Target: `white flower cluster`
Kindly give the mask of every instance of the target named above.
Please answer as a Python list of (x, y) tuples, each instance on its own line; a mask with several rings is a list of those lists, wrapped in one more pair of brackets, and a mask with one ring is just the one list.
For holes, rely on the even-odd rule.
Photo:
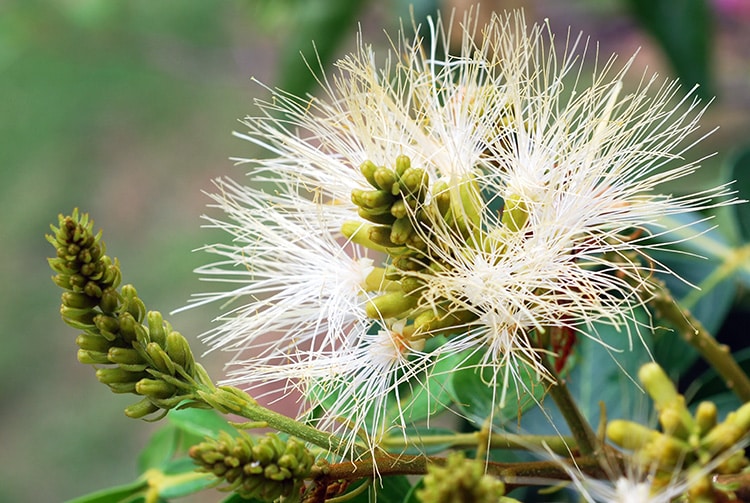
[[(279, 381), (299, 389), (306, 400), (302, 412), (356, 442), (363, 432), (373, 446), (387, 432), (408, 426), (408, 401), (396, 397), (407, 386), (420, 386), (436, 360), (465, 351), (481, 352), (480, 366), (491, 374), (491, 383), (512, 387), (521, 362), (545, 379), (553, 379), (540, 363), (540, 336), (552, 328), (598, 339), (593, 322), (615, 325), (632, 339), (633, 309), (648, 301), (650, 275), (666, 268), (648, 258), (660, 217), (709, 207), (728, 194), (727, 186), (680, 197), (659, 193), (662, 183), (691, 174), (698, 166), (680, 156), (702, 136), (696, 133), (702, 109), (692, 97), (681, 98), (677, 84), (644, 78), (636, 90), (624, 91), (623, 78), (631, 63), (617, 70), (614, 59), (590, 71), (583, 62), (586, 48), (580, 39), (567, 39), (566, 50), (558, 51), (547, 25), (528, 25), (521, 13), (511, 13), (480, 27), (471, 13), (463, 18), (461, 48), (450, 47), (452, 20), (430, 23), (431, 39), (426, 48), (419, 36), (400, 35), (381, 64), (373, 49), (361, 42), (357, 51), (338, 62), (335, 76), (321, 76), (322, 97), (306, 99), (271, 90), (272, 99), (258, 102), (259, 116), (246, 118), (247, 131), (239, 136), (264, 149), (268, 157), (245, 161), (251, 176), (242, 184), (218, 179), (212, 199), (225, 216), (209, 219), (210, 225), (231, 233), (231, 243), (205, 247), (220, 260), (198, 271), (208, 279), (222, 282), (227, 288), (195, 297), (198, 304), (224, 300), (230, 307), (205, 339), (212, 347), (234, 352), (230, 374), (232, 384), (254, 385)], [(400, 157), (421, 171), (427, 192), (398, 219), (408, 221), (418, 245), (403, 245), (424, 267), (391, 276), (393, 248), (356, 237), (368, 226), (351, 194), (374, 189), (359, 167), (367, 162), (393, 170)], [(395, 315), (379, 308), (389, 294), (402, 299), (399, 282), (416, 279), (418, 287), (405, 293), (411, 302)], [(424, 346), (436, 334), (414, 328), (417, 317), (426, 313), (438, 318), (445, 343)], [(450, 200), (448, 211), (438, 210), (441, 200)]]

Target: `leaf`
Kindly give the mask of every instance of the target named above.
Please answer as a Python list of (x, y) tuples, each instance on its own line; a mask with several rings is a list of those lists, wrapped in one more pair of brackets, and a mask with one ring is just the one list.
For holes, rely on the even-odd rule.
[(680, 80), (689, 87), (699, 83), (698, 93), (704, 100), (712, 97), (709, 69), (710, 55), (710, 47), (712, 36), (712, 15), (707, 0), (627, 0), (632, 12), (641, 25), (654, 37), (661, 46)]
[(237, 493), (233, 493), (222, 501), (221, 503), (266, 503), (262, 501), (255, 498), (249, 499), (249, 500), (241, 497)]
[[(746, 200), (750, 198), (750, 147), (746, 147), (733, 155), (728, 164), (730, 172), (728, 180), (736, 180), (732, 188), (736, 189), (739, 197)], [(750, 243), (750, 204), (746, 203), (733, 205), (734, 215), (739, 228), (739, 233), (743, 244)]]
[(67, 503), (120, 503), (133, 497), (147, 488), (147, 481), (139, 479), (131, 483), (102, 490), (68, 501)]
[[(696, 403), (703, 400), (714, 400), (716, 396), (723, 394), (728, 392), (724, 379), (720, 377), (714, 368), (710, 367), (691, 382), (690, 387), (685, 394), (690, 403)], [(750, 371), (750, 348), (745, 348), (736, 352), (732, 355), (739, 366), (746, 372)], [(735, 399), (735, 407), (741, 404), (734, 393), (730, 393)]]
[(234, 436), (237, 434), (236, 429), (230, 425), (227, 421), (216, 412), (212, 410), (188, 408), (180, 410), (171, 410), (168, 415), (169, 421), (182, 431), (203, 438), (208, 437), (217, 438), (220, 431), (224, 431)]
[(370, 503), (374, 501), (378, 503), (402, 503), (405, 497), (411, 489), (411, 484), (407, 478), (399, 475), (400, 476), (391, 476), (383, 477), (380, 482), (376, 479), (367, 491), (365, 491), (354, 498), (347, 501), (351, 503)]
[[(595, 324), (595, 331), (590, 337), (580, 336), (576, 349), (576, 364), (566, 380), (569, 389), (582, 413), (593, 424), (597, 424), (601, 401), (605, 404), (608, 416), (612, 418), (630, 418), (634, 412), (640, 418), (645, 403), (642, 399), (644, 395), (636, 383), (638, 371), (643, 364), (651, 361), (650, 351), (653, 345), (653, 333), (631, 322), (629, 328), (631, 335), (629, 339), (626, 329), (619, 330), (609, 325)], [(635, 316), (639, 323), (646, 323), (649, 319), (643, 307), (635, 310)]]
[(493, 372), (497, 372), (497, 377), (502, 378), (504, 369), (491, 369), (487, 367), (481, 367), (482, 353), (475, 351), (468, 356), (457, 370), (452, 373), (448, 384), (460, 412), (476, 427), (481, 427), (488, 418), (492, 417), (494, 424), (500, 425), (515, 420), (524, 412), (539, 402), (545, 393), (545, 386), (531, 367), (519, 361), (513, 362), (517, 367), (513, 371), (516, 375), (510, 377), (510, 387), (505, 395), (505, 402), (501, 408), (500, 403), (503, 392), (502, 382), (490, 387), (488, 383), (493, 381)]
[(410, 421), (415, 422), (434, 416), (446, 409), (453, 401), (447, 385), (453, 371), (460, 363), (463, 358), (459, 355), (452, 355), (440, 359), (431, 367), (427, 374), (411, 381), (405, 387), (405, 391), (400, 394), (401, 399), (399, 404), (394, 400), (389, 400), (388, 410), (386, 414), (388, 424), (393, 423), (400, 415), (399, 411), (403, 409), (405, 417)]
[(403, 503), (423, 503), (419, 497), (417, 496), (417, 492), (424, 487), (424, 480), (422, 477), (415, 485), (411, 487), (411, 488), (404, 498)]
[(164, 498), (168, 499), (180, 497), (195, 493), (208, 488), (214, 485), (216, 478), (213, 474), (196, 472), (196, 466), (191, 458), (185, 457), (171, 461), (164, 469), (163, 472), (166, 477), (159, 483), (159, 495)]
[[(639, 330), (631, 321), (632, 347), (624, 330), (618, 331), (609, 325), (595, 324), (590, 332), (591, 337), (579, 335), (575, 348), (573, 368), (565, 380), (569, 391), (582, 414), (594, 427), (598, 424), (600, 412), (600, 402), (604, 404), (609, 419), (616, 418), (643, 420), (644, 414), (648, 413), (646, 396), (636, 382), (638, 369), (645, 363), (651, 361), (649, 351), (653, 343), (653, 335), (649, 330)], [(544, 406), (530, 410), (521, 418), (521, 429), (526, 432), (530, 431), (536, 434), (567, 434), (569, 430), (563, 417), (550, 398), (545, 398)], [(637, 320), (642, 323), (648, 319), (644, 308), (639, 308), (635, 313)], [(610, 346), (609, 350), (604, 343)]]
[[(734, 301), (738, 282), (750, 284), (750, 261), (740, 259), (743, 251), (732, 246), (726, 237), (714, 227), (715, 223), (696, 212), (662, 217), (650, 230), (655, 234), (654, 240), (663, 243), (671, 243), (668, 250), (653, 250), (649, 253), (655, 261), (668, 267), (675, 275), (661, 275), (667, 286), (683, 308), (687, 309), (700, 320), (709, 332), (716, 333), (722, 325)], [(669, 374), (683, 374), (697, 358), (697, 353), (691, 349), (675, 335), (666, 334), (658, 337), (655, 349), (655, 356)]]
[(316, 71), (318, 62), (324, 68), (330, 63), (342, 38), (356, 26), (355, 19), (366, 0), (308, 0), (299, 4), (297, 8), (297, 21), (285, 41), (283, 51), (279, 56), (278, 87), (295, 96), (302, 96), (311, 91), (316, 82), (315, 76), (304, 64), (303, 59)]
[[(421, 427), (409, 427), (405, 428), (404, 433), (409, 443), (404, 449), (390, 449), (391, 452), (408, 455), (433, 455), (448, 450), (454, 445), (452, 441), (448, 440), (440, 443), (433, 443), (432, 437), (445, 437), (448, 439), (455, 435), (455, 431), (448, 429), (423, 426)], [(396, 438), (401, 439), (401, 434)]]
[(179, 444), (178, 440), (179, 434), (178, 429), (173, 425), (166, 425), (155, 432), (144, 449), (139, 456), (138, 463), (139, 472), (142, 473), (149, 469), (162, 467), (165, 464), (174, 456)]

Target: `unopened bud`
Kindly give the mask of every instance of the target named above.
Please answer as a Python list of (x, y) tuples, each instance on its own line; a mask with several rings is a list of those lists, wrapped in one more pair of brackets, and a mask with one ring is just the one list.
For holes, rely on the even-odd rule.
[(698, 429), (699, 436), (704, 436), (709, 431), (716, 426), (718, 413), (716, 405), (712, 402), (703, 401), (699, 404), (696, 410), (695, 417)]
[(187, 340), (178, 332), (172, 331), (167, 335), (166, 346), (165, 350), (171, 359), (175, 364), (184, 368), (190, 374), (194, 363), (194, 358)]
[(136, 403), (129, 406), (125, 409), (125, 413), (128, 417), (137, 419), (142, 418), (159, 410), (159, 408), (151, 402), (148, 398), (144, 398), (144, 399)]
[(144, 378), (140, 380), (136, 383), (136, 392), (141, 395), (156, 398), (167, 398), (173, 396), (177, 390), (173, 385), (160, 380)]
[(366, 313), (369, 318), (376, 319), (399, 318), (403, 314), (412, 309), (417, 305), (418, 297), (409, 295), (402, 291), (396, 291), (387, 293), (369, 300), (366, 305)]

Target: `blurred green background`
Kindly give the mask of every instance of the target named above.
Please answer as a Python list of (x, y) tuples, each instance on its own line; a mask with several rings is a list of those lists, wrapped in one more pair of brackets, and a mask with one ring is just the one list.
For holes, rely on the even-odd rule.
[[(358, 20), (366, 40), (385, 45), (384, 28), (394, 34), (400, 16), (408, 16), (408, 1), (272, 0), (222, 1), (3, 0), (0, 4), (0, 202), (2, 249), (0, 264), (0, 319), (4, 320), (0, 356), (0, 501), (61, 501), (100, 488), (132, 480), (136, 474), (135, 461), (154, 426), (127, 419), (121, 411), (133, 398), (113, 395), (94, 380), (93, 370), (76, 363), (75, 331), (59, 321), (59, 294), (45, 260), (51, 250), (43, 236), (58, 214), (78, 207), (90, 213), (104, 233), (110, 254), (120, 258), (126, 282), (134, 284), (149, 308), (167, 312), (183, 305), (191, 294), (202, 289), (192, 270), (206, 259), (191, 250), (221, 238), (199, 227), (210, 179), (228, 174), (240, 179), (244, 173), (227, 158), (254, 155), (251, 146), (231, 137), (239, 118), (253, 113), (252, 97), (263, 95), (263, 89), (250, 81), (251, 77), (297, 92), (309, 91), (311, 83), (298, 51), (309, 51), (311, 38), (326, 61), (352, 47)], [(717, 98), (704, 122), (704, 128), (722, 127), (692, 155), (717, 151), (696, 183), (713, 184), (732, 155), (748, 145), (750, 124), (750, 2), (681, 0), (644, 3), (639, 0), (484, 1), (481, 11), (523, 6), (532, 20), (549, 19), (555, 32), (584, 30), (596, 42), (603, 57), (618, 51), (623, 61), (639, 47), (643, 48), (631, 76), (637, 78), (643, 68), (681, 75), (686, 83), (701, 82), (706, 93)], [(195, 341), (196, 352), (202, 352), (196, 336), (206, 329), (216, 311), (206, 308), (169, 317), (178, 330)], [(419, 18), (439, 5), (463, 7), (458, 3), (424, 1), (414, 6)], [(221, 355), (210, 355), (207, 366), (212, 376), (221, 376)]]

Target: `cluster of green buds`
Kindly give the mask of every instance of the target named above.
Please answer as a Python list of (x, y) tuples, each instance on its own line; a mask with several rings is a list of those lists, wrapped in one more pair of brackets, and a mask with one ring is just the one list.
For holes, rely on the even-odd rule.
[(71, 216), (59, 216), (59, 227), (51, 226), (53, 234), (46, 237), (56, 249), (56, 257), (49, 259), (50, 266), (57, 273), (52, 280), (65, 291), (62, 295), (61, 315), (66, 324), (84, 332), (76, 338), (79, 362), (101, 366), (96, 373), (98, 379), (116, 393), (132, 393), (143, 397), (140, 401), (126, 408), (125, 413), (132, 418), (141, 418), (162, 410), (166, 411), (180, 405), (198, 405), (202, 402), (194, 395), (198, 385), (214, 387), (202, 366), (195, 361), (186, 339), (163, 320), (160, 313), (153, 311), (149, 312), (133, 287), (127, 284), (118, 291), (121, 275), (119, 263), (105, 255), (105, 246), (101, 239), (101, 232), (93, 234), (93, 223), (86, 214), (80, 215), (76, 209)]
[(367, 306), (367, 314), (372, 318), (412, 318), (411, 333), (436, 335), (440, 329), (459, 325), (471, 319), (469, 312), (441, 311), (439, 306), (427, 313), (412, 313), (419, 301), (424, 278), (433, 271), (445, 268), (445, 257), (456, 252), (439, 238), (446, 233), (463, 236), (468, 242), (479, 236), (482, 206), (481, 196), (476, 181), (470, 176), (463, 182), (451, 187), (443, 179), (432, 183), (427, 170), (412, 166), (409, 156), (401, 155), (395, 159), (394, 167), (378, 166), (367, 160), (359, 169), (373, 190), (354, 190), (351, 197), (354, 204), (358, 206), (359, 215), (369, 223), (347, 222), (342, 230), (346, 236), (362, 246), (388, 254), (390, 262), (382, 274), (382, 287), (386, 292), (372, 299)]
[(505, 497), (505, 487), (502, 481), (485, 473), (484, 464), (478, 461), (465, 459), (463, 453), (457, 452), (447, 457), (444, 467), (433, 463), (428, 466), (427, 473), (423, 479), (423, 487), (416, 492), (419, 500), (425, 503), (518, 503), (516, 499)]
[(281, 497), (299, 496), (305, 479), (310, 476), (315, 459), (302, 442), (294, 438), (284, 441), (273, 433), (268, 433), (263, 437), (255, 439), (242, 431), (236, 438), (222, 431), (218, 439), (209, 439), (190, 448), (189, 454), (202, 471), (211, 473), (217, 477), (217, 484), (226, 483), (220, 490), (234, 492), (243, 498), (250, 499), (255, 498), (265, 501), (274, 501)]
[(646, 470), (653, 472), (658, 481), (667, 484), (678, 470), (688, 473), (703, 473), (702, 477), (695, 477), (689, 489), (690, 501), (715, 501), (715, 492), (720, 491), (727, 495), (728, 487), (718, 487), (711, 482), (712, 474), (737, 474), (750, 464), (741, 445), (742, 440), (750, 434), (750, 403), (745, 404), (727, 416), (723, 422), (718, 422), (716, 405), (711, 402), (700, 402), (693, 415), (687, 408), (685, 400), (658, 364), (650, 362), (641, 368), (638, 375), (646, 390), (653, 400), (658, 414), (661, 431), (654, 430), (640, 424), (624, 420), (612, 420), (607, 427), (607, 437), (616, 444), (634, 452), (635, 461)]

